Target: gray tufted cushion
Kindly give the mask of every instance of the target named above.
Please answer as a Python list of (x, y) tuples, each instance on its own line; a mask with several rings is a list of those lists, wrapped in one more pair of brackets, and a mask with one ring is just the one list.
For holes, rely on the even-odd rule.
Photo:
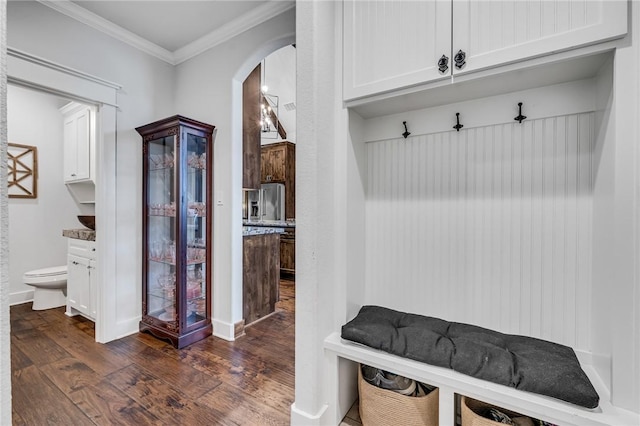
[(535, 338), (506, 334), (467, 324), (448, 322), (440, 319), (413, 314), (404, 313), (377, 306), (363, 306), (356, 317), (342, 327), (342, 338), (359, 343), (403, 357), (450, 369), (477, 378), (512, 387), (521, 390), (549, 396), (587, 408), (598, 407), (599, 397), (580, 365), (573, 350), (569, 347)]

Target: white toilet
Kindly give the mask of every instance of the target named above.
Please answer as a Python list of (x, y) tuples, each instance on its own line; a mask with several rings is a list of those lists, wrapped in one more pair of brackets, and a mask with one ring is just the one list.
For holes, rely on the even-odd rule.
[(43, 310), (67, 305), (66, 304), (67, 266), (65, 265), (34, 270), (26, 272), (23, 276), (23, 283), (34, 287), (33, 310)]

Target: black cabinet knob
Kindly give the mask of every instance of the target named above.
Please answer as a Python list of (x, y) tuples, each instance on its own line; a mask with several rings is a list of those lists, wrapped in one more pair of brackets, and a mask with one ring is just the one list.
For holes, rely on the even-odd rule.
[(449, 59), (444, 53), (438, 61), (437, 66), (438, 64), (438, 69), (440, 73), (445, 73), (448, 69), (448, 63)]
[(463, 50), (459, 50), (454, 57), (455, 66), (457, 69), (461, 69), (466, 64), (465, 59), (466, 61), (466, 54)]

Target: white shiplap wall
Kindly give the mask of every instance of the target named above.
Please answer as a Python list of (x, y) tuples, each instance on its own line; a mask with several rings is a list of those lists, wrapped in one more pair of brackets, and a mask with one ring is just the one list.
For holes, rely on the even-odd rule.
[(505, 332), (538, 337), (572, 346), (577, 349), (589, 350), (591, 268), (594, 118), (592, 113), (578, 114), (503, 124), (367, 143), (368, 183), (366, 201), (366, 303), (458, 321), (471, 323)]

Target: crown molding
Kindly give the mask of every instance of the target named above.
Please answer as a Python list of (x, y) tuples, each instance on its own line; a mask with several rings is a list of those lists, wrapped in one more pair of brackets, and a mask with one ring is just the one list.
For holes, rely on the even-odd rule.
[(173, 53), (99, 16), (73, 3), (69, 0), (37, 0), (38, 2), (106, 34), (112, 37), (128, 44), (148, 54), (158, 58), (170, 64), (175, 65)]
[(212, 32), (192, 42), (185, 46), (174, 51), (174, 58), (175, 64), (179, 64), (204, 52), (282, 13), (295, 7), (295, 1), (291, 0), (277, 0), (270, 1), (258, 7), (236, 19), (226, 24)]
[(176, 65), (196, 56), (294, 7), (295, 0), (272, 0), (232, 21), (204, 36), (173, 52), (163, 48), (77, 5), (69, 0), (36, 0), (42, 4), (87, 25), (146, 53), (162, 60), (172, 65)]

